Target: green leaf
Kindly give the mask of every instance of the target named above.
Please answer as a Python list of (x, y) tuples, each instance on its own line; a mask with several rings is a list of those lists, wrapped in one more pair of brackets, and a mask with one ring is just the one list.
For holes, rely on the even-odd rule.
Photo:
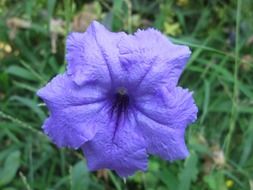
[(7, 187), (5, 188), (1, 189), (3, 190), (17, 190), (15, 188), (11, 187)]
[(0, 171), (0, 187), (5, 185), (9, 183), (13, 180), (20, 165), (20, 151), (15, 151), (11, 153), (10, 153), (6, 159), (3, 167)]
[(55, 8), (56, 2), (56, 0), (48, 0), (47, 3), (47, 7), (49, 18), (49, 22), (50, 20), (51, 19)]
[(226, 186), (224, 178), (224, 174), (220, 171), (216, 171), (218, 172), (214, 172), (204, 177), (204, 180), (207, 184), (210, 190), (225, 190), (227, 189)]
[(8, 75), (5, 73), (0, 73), (0, 90), (7, 91), (8, 89), (9, 83), (8, 79)]
[(161, 180), (166, 186), (169, 190), (176, 189), (178, 188), (178, 184), (179, 184), (177, 177), (174, 172), (167, 170), (163, 170), (165, 171), (160, 171), (162, 172), (158, 174)]
[(11, 66), (5, 71), (9, 74), (13, 75), (17, 77), (19, 77), (23, 79), (28, 80), (37, 81), (37, 78), (31, 73), (25, 69), (21, 67), (17, 66)]
[(198, 163), (198, 159), (197, 155), (193, 152), (186, 160), (185, 162), (185, 166), (179, 176), (179, 190), (188, 190), (190, 189), (190, 185), (192, 181), (196, 180), (198, 172), (197, 163)]
[(36, 102), (30, 99), (21, 97), (19, 96), (13, 96), (9, 99), (11, 100), (15, 100), (28, 107), (36, 113), (41, 120), (42, 122), (46, 117), (46, 116), (42, 110), (37, 104)]
[(71, 190), (84, 190), (89, 189), (89, 185), (90, 181), (89, 174), (86, 166), (84, 162), (85, 161), (79, 161), (71, 170)]

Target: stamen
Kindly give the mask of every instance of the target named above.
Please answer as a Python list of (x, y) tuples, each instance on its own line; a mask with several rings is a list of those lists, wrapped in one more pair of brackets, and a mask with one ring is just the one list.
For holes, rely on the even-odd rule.
[(119, 95), (123, 95), (127, 94), (127, 89), (124, 87), (119, 87), (117, 91), (117, 93), (121, 94)]

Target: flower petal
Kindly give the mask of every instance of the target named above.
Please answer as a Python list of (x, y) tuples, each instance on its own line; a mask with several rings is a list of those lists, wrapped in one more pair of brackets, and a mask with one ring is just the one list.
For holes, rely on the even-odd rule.
[(142, 133), (148, 146), (147, 149), (148, 153), (151, 154), (157, 155), (161, 157), (166, 160), (172, 161), (174, 160), (183, 159), (188, 156), (189, 153), (186, 146), (184, 138), (185, 129), (183, 128), (171, 128), (168, 126), (161, 124), (146, 116), (140, 112), (137, 112), (136, 115), (138, 123), (138, 127), (141, 132), (142, 130)]
[(79, 33), (75, 32), (70, 34), (67, 39), (67, 46), (66, 44), (67, 53), (66, 57), (68, 64), (67, 72), (79, 86), (88, 82), (99, 82), (109, 86), (118, 75), (120, 69), (121, 68), (114, 63), (118, 63), (118, 49), (115, 45), (123, 33), (114, 33), (109, 31), (102, 25), (95, 21), (93, 21), (85, 33)]
[(188, 90), (178, 87), (171, 91), (166, 88), (159, 89), (154, 95), (149, 94), (138, 98), (135, 104), (138, 111), (135, 115), (136, 115), (138, 126), (144, 137), (148, 146), (147, 153), (158, 155), (164, 159), (172, 161), (179, 159), (184, 159), (188, 155), (188, 151), (185, 142), (184, 138), (185, 128), (190, 124), (196, 120), (197, 112), (197, 108), (192, 97), (192, 93), (188, 92)]
[(139, 30), (133, 35), (124, 36), (120, 41), (118, 45), (120, 54), (119, 57), (121, 63), (125, 69), (127, 73), (126, 78), (129, 84), (135, 83), (135, 88), (140, 90), (144, 93), (160, 86), (166, 84), (168, 87), (173, 88), (177, 85), (178, 80), (189, 57), (191, 52), (187, 46), (176, 45), (169, 41), (170, 40), (159, 32), (159, 31), (152, 29), (146, 30)]
[(96, 85), (81, 87), (77, 86), (66, 74), (56, 76), (50, 83), (49, 83), (44, 87), (37, 92), (37, 95), (43, 99), (50, 111), (50, 116), (44, 123), (43, 128), (46, 134), (60, 147), (66, 146), (67, 147), (78, 148), (85, 142), (93, 138), (97, 130), (104, 122), (101, 109), (102, 109), (104, 105), (105, 95), (104, 89)]
[(167, 125), (171, 128), (184, 128), (188, 125), (195, 121), (197, 117), (197, 108), (191, 93), (187, 89), (183, 89), (180, 87), (170, 90), (167, 88), (161, 88), (152, 94), (147, 94), (143, 96), (137, 97), (135, 104), (136, 108), (143, 114), (157, 122), (162, 124)]
[(121, 120), (116, 130), (115, 125), (115, 120), (111, 120), (105, 128), (96, 134), (96, 136), (90, 141), (86, 143), (82, 146), (83, 151), (88, 162), (88, 168), (91, 170), (96, 170), (106, 168), (114, 170), (121, 176), (124, 177), (131, 175), (138, 170), (146, 171), (147, 165), (147, 160), (146, 145), (144, 139), (136, 129), (136, 122), (133, 118), (134, 116), (130, 114), (127, 118)]

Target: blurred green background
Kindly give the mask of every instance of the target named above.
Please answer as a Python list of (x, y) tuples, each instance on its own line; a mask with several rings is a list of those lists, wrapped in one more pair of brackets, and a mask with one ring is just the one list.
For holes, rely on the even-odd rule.
[[(94, 1), (68, 0), (0, 0), (0, 190), (63, 190), (67, 189), (82, 190), (178, 190), (253, 190), (253, 55), (253, 0), (247, 0), (114, 0), (98, 0)], [(176, 43), (189, 45), (193, 53), (180, 81), (180, 85), (192, 89), (199, 109), (197, 122), (188, 128), (186, 136), (191, 155), (186, 160), (170, 163), (153, 156), (150, 157), (149, 168), (145, 174), (140, 172), (125, 180), (121, 179), (113, 172), (104, 170), (97, 172), (88, 172), (81, 152), (64, 149), (57, 149), (41, 131), (42, 122), (48, 116), (48, 111), (35, 94), (37, 90), (58, 73), (64, 71), (66, 63), (64, 59), (65, 49), (65, 38), (69, 31), (84, 31), (89, 24), (94, 19), (101, 21), (108, 28), (114, 31), (134, 32), (138, 28), (155, 27), (170, 37)]]

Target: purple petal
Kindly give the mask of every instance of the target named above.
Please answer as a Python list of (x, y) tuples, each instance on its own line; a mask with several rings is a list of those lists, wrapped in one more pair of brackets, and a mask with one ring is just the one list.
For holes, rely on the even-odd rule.
[(37, 95), (43, 99), (50, 111), (50, 116), (44, 123), (43, 128), (46, 134), (60, 147), (66, 146), (67, 147), (78, 148), (85, 142), (93, 138), (98, 128), (103, 125), (103, 113), (102, 109), (104, 105), (105, 95), (104, 89), (96, 85), (83, 87), (81, 88), (74, 83), (68, 76), (64, 75), (58, 75), (50, 82), (44, 87), (37, 92)]
[(120, 176), (125, 177), (131, 175), (138, 170), (146, 171), (147, 165), (147, 159), (146, 146), (145, 142), (143, 138), (137, 130), (136, 122), (133, 115), (132, 116), (130, 112), (129, 115), (123, 119), (121, 121), (117, 127), (115, 127), (115, 120), (111, 120), (105, 128), (97, 133), (95, 137), (90, 141), (84, 144), (82, 148), (88, 163), (88, 168), (91, 170), (96, 170), (106, 168), (116, 171)]
[(197, 111), (198, 111), (193, 98), (192, 93), (185, 89), (178, 87), (172, 90), (172, 91), (165, 87), (159, 89), (152, 94), (147, 94), (136, 98), (135, 105), (138, 110), (145, 115), (150, 118), (157, 122), (162, 124), (167, 125), (171, 128), (184, 128), (188, 125), (195, 121), (197, 117)]
[(119, 57), (120, 61), (126, 72), (126, 79), (130, 85), (134, 86), (137, 89), (144, 93), (155, 88), (159, 85), (165, 85), (171, 88), (175, 87), (186, 63), (189, 57), (191, 52), (187, 46), (177, 45), (170, 42), (168, 38), (167, 38), (158, 31), (153, 29), (146, 30), (139, 30), (133, 35), (124, 36), (120, 41), (118, 45), (120, 54)]
[(115, 44), (124, 33), (114, 33), (109, 31), (102, 25), (95, 21), (91, 23), (91, 24), (85, 33), (77, 33), (75, 32), (70, 34), (67, 39), (67, 53), (66, 57), (68, 64), (67, 72), (73, 79), (78, 85), (80, 85), (92, 82), (99, 82), (105, 85), (110, 86), (111, 82), (116, 79), (120, 70), (120, 66), (117, 67), (118, 57), (118, 49)]
[(183, 159), (188, 155), (188, 151), (185, 142), (184, 138), (185, 128), (190, 124), (196, 120), (197, 114), (197, 108), (192, 97), (192, 93), (188, 92), (188, 90), (183, 89), (180, 87), (176, 87), (173, 91), (169, 91), (168, 88), (159, 89), (154, 95), (148, 94), (145, 96), (138, 98), (135, 105), (137, 109), (136, 116), (139, 129), (142, 133), (148, 145), (147, 149), (148, 153), (157, 155), (167, 160), (174, 161), (172, 160)]
[(151, 154), (157, 155), (161, 157), (166, 160), (172, 161), (174, 160), (183, 159), (188, 156), (189, 153), (186, 146), (184, 138), (185, 129), (183, 128), (171, 128), (168, 126), (159, 123), (148, 117), (140, 112), (137, 112), (136, 115), (138, 123), (139, 130), (143, 132), (142, 133), (148, 146), (147, 149), (148, 153)]

